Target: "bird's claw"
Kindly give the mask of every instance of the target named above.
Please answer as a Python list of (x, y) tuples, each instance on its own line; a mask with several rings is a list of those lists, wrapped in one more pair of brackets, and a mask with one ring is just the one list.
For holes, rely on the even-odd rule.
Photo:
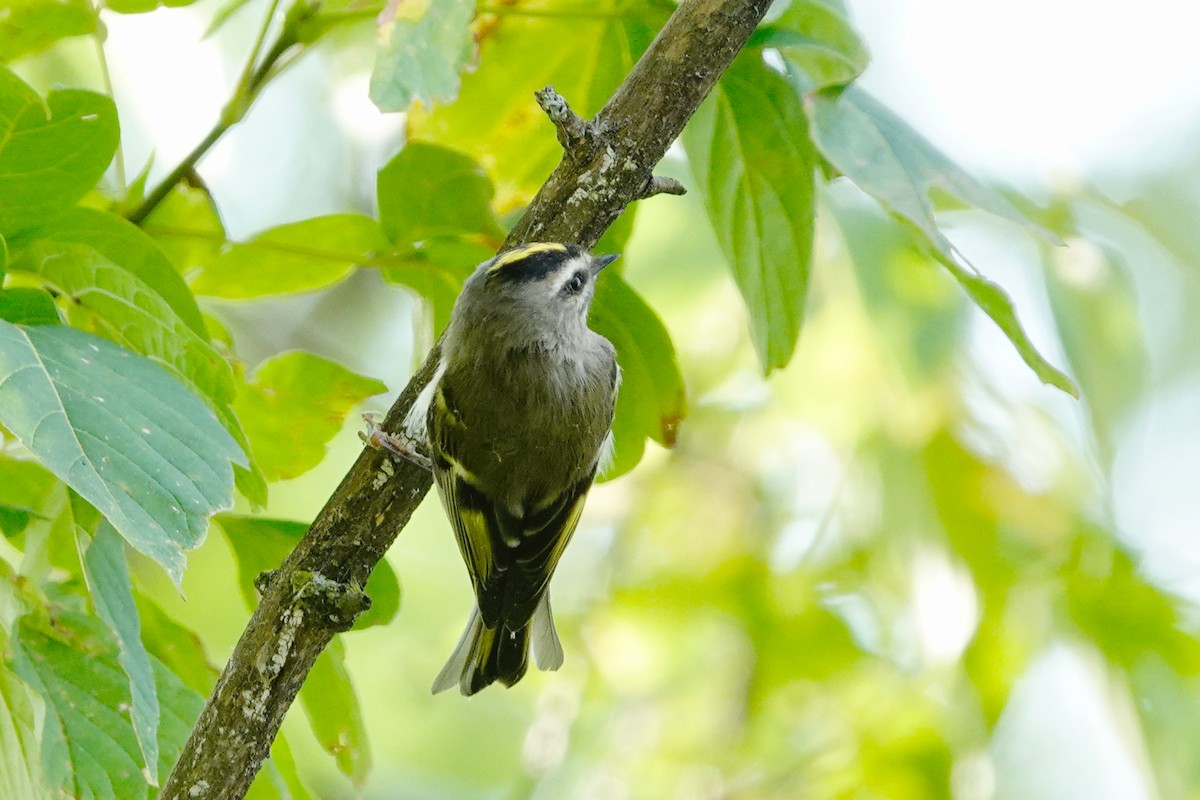
[(359, 431), (358, 436), (363, 443), (375, 449), (386, 451), (427, 471), (432, 471), (432, 463), (429, 457), (423, 453), (420, 444), (410, 437), (403, 434), (386, 432), (381, 426), (382, 418), (377, 412), (363, 412), (362, 417), (367, 426), (365, 431)]

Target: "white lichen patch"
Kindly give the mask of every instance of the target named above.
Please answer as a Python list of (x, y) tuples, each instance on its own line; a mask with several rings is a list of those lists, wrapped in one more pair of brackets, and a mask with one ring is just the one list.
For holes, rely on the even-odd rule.
[(207, 794), (209, 787), (209, 783), (205, 780), (199, 780), (188, 789), (188, 797), (202, 797)]
[(588, 197), (588, 192), (585, 188), (579, 187), (567, 200), (568, 205), (574, 206), (577, 205)]
[[(285, 618), (283, 627), (280, 632), (275, 651), (266, 667), (267, 675), (272, 679), (281, 672), (295, 640), (297, 630), (303, 619), (303, 610), (299, 607), (293, 607)], [(314, 583), (320, 576), (314, 572), (313, 579)]]
[(265, 720), (266, 704), (269, 694), (269, 685), (265, 685), (258, 691), (247, 689), (242, 692), (243, 705), (242, 710), (243, 716), (252, 721), (260, 721)]

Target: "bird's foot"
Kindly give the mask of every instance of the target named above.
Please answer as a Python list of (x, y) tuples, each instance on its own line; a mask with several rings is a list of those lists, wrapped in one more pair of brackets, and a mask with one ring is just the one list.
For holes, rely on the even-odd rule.
[(367, 426), (366, 431), (358, 431), (358, 437), (367, 445), (375, 449), (386, 451), (427, 471), (432, 471), (432, 460), (424, 453), (421, 444), (411, 437), (401, 433), (391, 433), (382, 429), (380, 413), (367, 411), (361, 415)]

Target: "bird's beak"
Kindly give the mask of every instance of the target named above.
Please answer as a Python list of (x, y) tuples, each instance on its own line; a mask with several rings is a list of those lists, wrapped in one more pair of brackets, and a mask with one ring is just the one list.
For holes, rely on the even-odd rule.
[(601, 271), (610, 264), (619, 258), (619, 254), (608, 254), (604, 255), (599, 255), (594, 257), (592, 271), (593, 275), (597, 275)]

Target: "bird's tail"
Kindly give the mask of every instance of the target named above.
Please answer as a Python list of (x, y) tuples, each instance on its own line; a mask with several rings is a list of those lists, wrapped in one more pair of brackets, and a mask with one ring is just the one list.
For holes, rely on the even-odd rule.
[(476, 606), (454, 651), (435, 680), (432, 690), (435, 694), (450, 688), (457, 683), (463, 695), (470, 696), (496, 681), (510, 687), (518, 682), (526, 672), (531, 638), (536, 665), (543, 670), (557, 670), (563, 662), (563, 651), (554, 625), (548, 592), (543, 595), (529, 623), (517, 631), (508, 630), (502, 623), (496, 628), (485, 627), (480, 612)]

